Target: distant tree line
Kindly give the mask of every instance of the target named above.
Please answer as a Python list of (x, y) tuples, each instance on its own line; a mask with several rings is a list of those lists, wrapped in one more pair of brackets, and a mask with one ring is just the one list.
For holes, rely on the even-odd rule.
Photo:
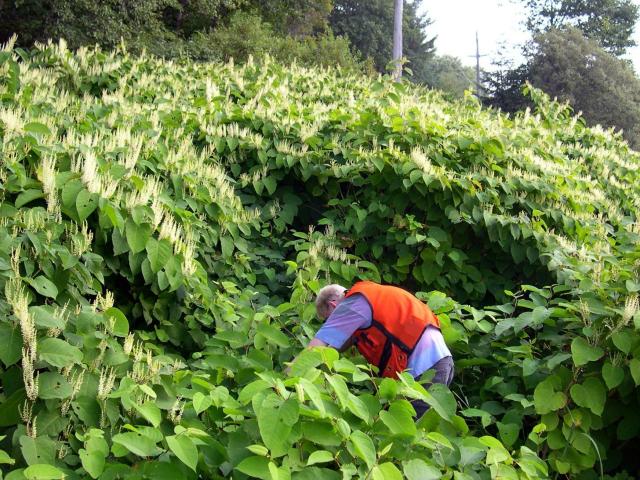
[[(52, 39), (64, 38), (71, 48), (97, 44), (108, 49), (124, 41), (132, 51), (145, 50), (156, 55), (169, 58), (185, 57), (202, 61), (223, 61), (233, 57), (236, 62), (243, 62), (250, 56), (270, 55), (282, 62), (294, 62), (310, 65), (336, 66), (365, 73), (387, 73), (392, 56), (394, 0), (101, 0), (0, 0), (0, 41), (4, 42), (16, 32), (19, 45), (25, 47)], [(418, 13), (423, 0), (405, 0), (403, 20), (403, 50), (410, 73), (409, 80), (444, 90), (452, 97), (460, 96), (472, 85), (473, 71), (455, 58), (435, 56), (434, 37), (429, 34), (431, 19)]]
[(531, 106), (529, 99), (522, 94), (522, 86), (528, 82), (560, 100), (569, 102), (576, 112), (581, 112), (586, 122), (591, 125), (597, 124), (622, 130), (624, 136), (633, 148), (640, 149), (640, 81), (630, 62), (623, 58), (629, 48), (636, 45), (631, 36), (638, 19), (640, 7), (631, 0), (517, 0), (526, 8), (529, 14), (526, 24), (533, 35), (533, 40), (524, 47), (525, 61), (519, 65), (499, 65), (496, 71), (486, 74), (485, 79), (488, 95), (483, 101), (506, 112), (513, 112)]

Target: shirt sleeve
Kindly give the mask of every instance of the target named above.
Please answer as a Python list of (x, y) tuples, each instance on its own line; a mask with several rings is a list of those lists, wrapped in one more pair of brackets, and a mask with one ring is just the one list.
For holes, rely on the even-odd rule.
[(357, 329), (366, 327), (370, 325), (372, 317), (371, 308), (368, 302), (364, 296), (360, 294), (355, 294), (348, 297), (338, 304), (336, 308), (328, 318), (314, 337), (337, 349), (341, 349)]

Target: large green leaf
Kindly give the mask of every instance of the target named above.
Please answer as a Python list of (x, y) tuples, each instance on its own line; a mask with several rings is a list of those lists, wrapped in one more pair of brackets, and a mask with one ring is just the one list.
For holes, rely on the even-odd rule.
[(116, 445), (120, 445), (133, 454), (143, 457), (155, 456), (162, 451), (156, 446), (156, 442), (148, 436), (135, 432), (118, 433), (112, 437), (112, 442)]
[(173, 250), (171, 244), (165, 239), (157, 240), (154, 238), (149, 238), (146, 245), (146, 249), (151, 268), (155, 274), (159, 272), (167, 263), (173, 254)]
[(374, 466), (371, 472), (371, 478), (374, 480), (403, 480), (403, 475), (393, 463), (389, 462), (386, 462), (379, 465)]
[(534, 394), (534, 401), (536, 412), (543, 414), (558, 410), (565, 406), (567, 399), (565, 394), (559, 390), (558, 380), (557, 377), (549, 377), (538, 384), (535, 389)]
[(249, 476), (267, 480), (271, 480), (271, 475), (268, 468), (269, 462), (268, 458), (261, 456), (250, 456), (241, 461), (235, 468), (239, 471)]
[(575, 337), (571, 344), (571, 350), (574, 362), (576, 366), (581, 366), (593, 361), (596, 361), (604, 355), (604, 351), (599, 347), (590, 345), (583, 337)]
[(28, 465), (45, 464), (54, 464), (55, 460), (57, 447), (56, 442), (45, 436), (41, 436), (34, 438), (24, 435), (22, 435), (19, 440), (21, 452)]
[(437, 468), (427, 464), (423, 459), (413, 459), (403, 463), (403, 472), (408, 480), (438, 480), (442, 478), (442, 472)]
[(371, 438), (365, 433), (357, 429), (356, 431), (352, 432), (350, 438), (350, 444), (355, 455), (363, 460), (367, 465), (371, 469), (376, 462), (376, 452), (374, 444)]
[(186, 465), (194, 471), (196, 471), (198, 460), (198, 450), (192, 439), (183, 434), (183, 435), (168, 436), (166, 439), (168, 445), (171, 451)]
[(65, 473), (60, 470), (56, 467), (52, 465), (46, 464), (35, 464), (26, 468), (23, 473), (25, 478), (28, 480), (61, 480), (67, 477)]
[(148, 401), (141, 405), (139, 404), (134, 404), (134, 407), (142, 417), (150, 423), (154, 427), (158, 427), (160, 424), (162, 419), (161, 412), (157, 405), (151, 401)]
[(600, 380), (593, 377), (589, 377), (581, 384), (575, 384), (571, 387), (570, 391), (572, 399), (580, 406), (590, 409), (595, 415), (601, 415), (604, 409), (606, 398), (606, 389)]
[(144, 250), (151, 236), (152, 230), (151, 226), (147, 224), (138, 225), (130, 218), (128, 218), (125, 227), (125, 233), (127, 242), (132, 253), (138, 253)]
[(39, 375), (39, 398), (44, 399), (62, 399), (70, 397), (72, 395), (73, 389), (72, 385), (68, 382), (66, 378), (57, 372), (44, 372)]
[(25, 277), (25, 281), (30, 285), (40, 294), (46, 297), (55, 299), (58, 295), (58, 289), (54, 283), (44, 276), (40, 275), (34, 279), (26, 278)]
[(78, 348), (61, 339), (55, 338), (46, 338), (39, 341), (37, 350), (40, 360), (44, 361), (55, 367), (62, 368), (77, 363), (82, 363), (83, 357), (82, 351)]
[(22, 346), (23, 342), (19, 326), (14, 326), (8, 323), (0, 323), (0, 344), (0, 359), (6, 367), (8, 367), (16, 363), (22, 357)]
[(380, 411), (380, 418), (384, 424), (388, 427), (391, 433), (396, 436), (407, 437), (411, 437), (415, 435), (417, 431), (415, 422), (407, 406), (400, 402), (393, 402), (387, 411)]
[(92, 193), (87, 190), (83, 189), (78, 194), (76, 198), (76, 207), (78, 215), (80, 221), (84, 221), (98, 207), (98, 200), (99, 198), (97, 194)]

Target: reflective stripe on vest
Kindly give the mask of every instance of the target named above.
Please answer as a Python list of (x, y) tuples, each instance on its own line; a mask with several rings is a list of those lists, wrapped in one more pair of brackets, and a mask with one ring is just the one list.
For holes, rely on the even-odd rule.
[(427, 306), (407, 291), (397, 287), (380, 285), (369, 281), (363, 281), (355, 284), (346, 294), (345, 298), (358, 293), (363, 295), (371, 306), (372, 314), (372, 321), (371, 326), (357, 330), (353, 335), (356, 346), (362, 355), (371, 363), (378, 367), (380, 376), (387, 377), (394, 377), (400, 372), (406, 369), (409, 358), (429, 324), (440, 328), (440, 321)]

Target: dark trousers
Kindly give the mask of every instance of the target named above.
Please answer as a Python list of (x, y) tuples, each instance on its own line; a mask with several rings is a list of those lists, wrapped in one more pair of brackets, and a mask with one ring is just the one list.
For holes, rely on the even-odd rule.
[[(424, 388), (428, 390), (433, 383), (439, 383), (449, 386), (454, 376), (454, 364), (453, 359), (450, 355), (441, 359), (428, 370), (436, 372), (430, 382), (423, 384)], [(430, 408), (428, 404), (421, 400), (416, 399), (411, 402), (416, 412), (416, 418), (419, 419)]]

